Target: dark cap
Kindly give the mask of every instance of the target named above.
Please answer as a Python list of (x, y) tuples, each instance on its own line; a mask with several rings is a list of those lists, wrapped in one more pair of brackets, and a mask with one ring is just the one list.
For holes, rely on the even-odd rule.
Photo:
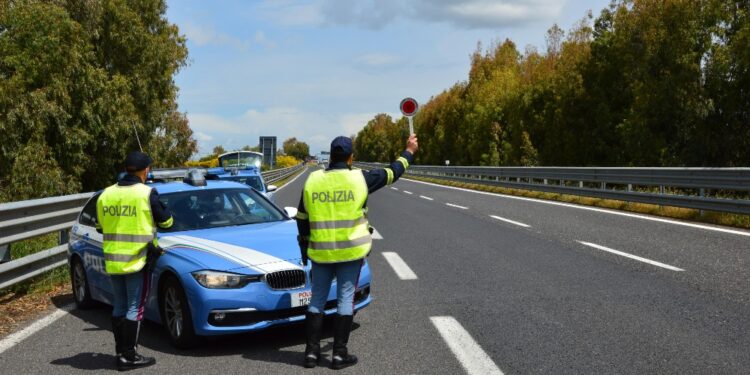
[(353, 153), (353, 146), (351, 138), (346, 137), (342, 136), (338, 136), (331, 142), (330, 151), (331, 155), (336, 156), (347, 157)]
[(140, 171), (150, 166), (153, 161), (147, 154), (137, 151), (135, 151), (128, 154), (125, 160), (125, 166), (126, 170), (131, 171)]

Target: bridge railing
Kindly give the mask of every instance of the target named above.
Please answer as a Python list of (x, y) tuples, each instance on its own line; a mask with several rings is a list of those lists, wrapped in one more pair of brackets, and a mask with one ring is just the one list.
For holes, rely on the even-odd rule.
[[(71, 195), (6, 203), (0, 204), (0, 289), (19, 283), (49, 270), (67, 264), (67, 252), (68, 232), (77, 219), (79, 213), (87, 201), (95, 193), (84, 193)], [(59, 232), (59, 245), (18, 259), (11, 259), (11, 247), (13, 243), (55, 232)], [(304, 162), (292, 167), (268, 171), (261, 173), (266, 183), (274, 183), (285, 179), (304, 168)]]
[[(475, 167), (423, 166), (413, 165), (407, 170), (406, 175), (485, 185), (616, 200), (739, 214), (750, 214), (750, 202), (747, 198), (750, 190), (750, 168), (641, 168), (557, 167)], [(359, 167), (365, 169), (387, 167), (384, 163), (354, 163)]]

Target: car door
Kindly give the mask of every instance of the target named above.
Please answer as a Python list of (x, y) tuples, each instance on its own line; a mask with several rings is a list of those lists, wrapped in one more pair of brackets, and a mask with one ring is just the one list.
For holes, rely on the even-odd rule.
[(83, 262), (90, 288), (90, 292), (95, 299), (105, 302), (110, 303), (112, 294), (110, 279), (105, 269), (104, 256), (102, 247), (103, 235), (96, 230), (97, 217), (96, 212), (96, 203), (100, 194), (96, 194), (87, 203), (79, 216), (78, 220), (71, 229), (71, 247), (75, 253), (79, 254)]

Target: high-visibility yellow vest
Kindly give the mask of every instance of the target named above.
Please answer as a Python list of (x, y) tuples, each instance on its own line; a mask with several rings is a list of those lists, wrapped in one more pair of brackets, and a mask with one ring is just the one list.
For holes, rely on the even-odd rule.
[(361, 170), (336, 169), (338, 170), (318, 171), (311, 173), (306, 182), (303, 193), (304, 204), (307, 211), (310, 224), (310, 235), (308, 249), (308, 257), (316, 263), (334, 263), (350, 261), (364, 258), (369, 254), (372, 241), (364, 207), (368, 194), (368, 188)]
[(149, 198), (151, 193), (151, 187), (140, 183), (128, 186), (120, 186), (116, 184), (106, 188), (97, 200), (97, 212), (98, 220), (103, 232), (103, 249), (105, 261), (105, 269), (108, 274), (127, 274), (140, 271), (146, 263), (147, 247), (149, 242), (155, 242), (155, 235), (156, 231), (151, 210)]

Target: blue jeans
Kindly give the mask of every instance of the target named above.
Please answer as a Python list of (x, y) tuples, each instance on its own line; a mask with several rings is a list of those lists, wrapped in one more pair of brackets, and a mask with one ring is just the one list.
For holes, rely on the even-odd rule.
[(312, 296), (308, 311), (312, 313), (320, 313), (324, 312), (333, 278), (335, 276), (337, 280), (337, 312), (341, 315), (353, 315), (354, 305), (354, 295), (356, 290), (360, 272), (364, 260), (354, 260), (356, 261), (324, 264), (312, 262), (311, 274), (312, 276)]
[(117, 318), (125, 316), (127, 320), (136, 321), (142, 320), (144, 307), (149, 290), (148, 272), (144, 269), (135, 273), (123, 275), (110, 275), (113, 294), (113, 309), (112, 316)]

